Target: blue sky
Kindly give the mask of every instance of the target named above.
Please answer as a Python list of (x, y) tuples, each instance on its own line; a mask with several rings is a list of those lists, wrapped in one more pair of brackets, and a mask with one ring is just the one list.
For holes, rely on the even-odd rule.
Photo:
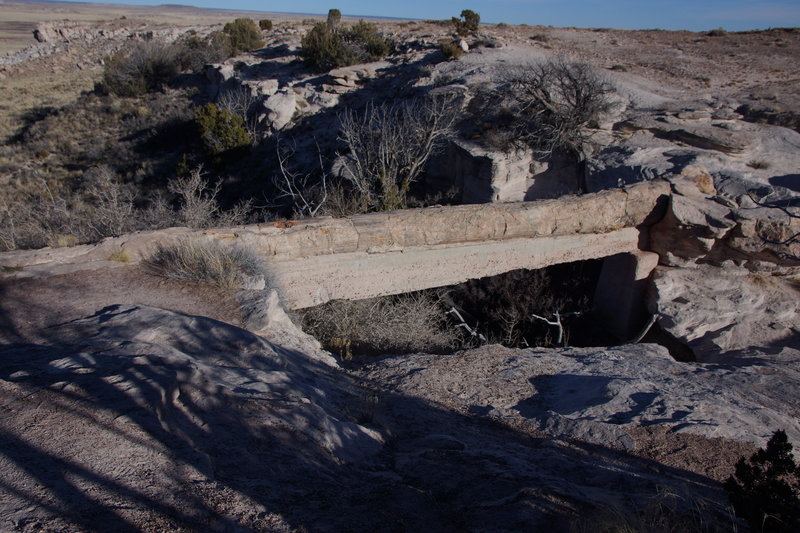
[(482, 21), (518, 24), (589, 27), (607, 27), (627, 29), (685, 29), (700, 31), (722, 27), (729, 30), (762, 29), (772, 27), (800, 27), (800, 0), (575, 0), (393, 0), (389, 2), (346, 0), (163, 0), (106, 0), (110, 3), (124, 3), (138, 5), (154, 5), (160, 3), (193, 5), (199, 7), (301, 13), (327, 13), (329, 8), (339, 8), (343, 14), (385, 16), (426, 19), (440, 19), (458, 15), (462, 9), (471, 9), (479, 13)]

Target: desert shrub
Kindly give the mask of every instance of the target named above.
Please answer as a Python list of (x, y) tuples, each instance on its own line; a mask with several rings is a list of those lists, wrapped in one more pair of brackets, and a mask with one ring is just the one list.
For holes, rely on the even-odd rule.
[(638, 499), (634, 508), (626, 508), (618, 504), (607, 504), (582, 511), (581, 517), (571, 522), (569, 533), (729, 533), (738, 531), (736, 521), (715, 502), (694, 496), (677, 494), (668, 490), (662, 489), (650, 498)]
[(206, 241), (185, 239), (171, 244), (159, 244), (151, 255), (143, 260), (142, 264), (149, 272), (164, 277), (211, 285), (224, 290), (234, 290), (241, 287), (249, 278), (264, 276), (263, 262), (255, 252), (243, 246), (224, 246), (216, 241)]
[(456, 59), (460, 58), (464, 54), (463, 50), (458, 43), (451, 40), (439, 40), (439, 46), (440, 50), (445, 58), (450, 59)]
[(245, 87), (238, 87), (225, 89), (220, 92), (217, 98), (216, 104), (218, 108), (225, 110), (242, 118), (245, 128), (253, 141), (258, 133), (258, 122), (253, 110), (260, 100), (255, 96)]
[(204, 66), (212, 63), (216, 63), (228, 58), (233, 54), (230, 37), (226, 34), (222, 32), (217, 31), (211, 33), (205, 38), (195, 35), (190, 35), (178, 41), (180, 62), (182, 69), (194, 72), (200, 72)]
[(800, 468), (795, 463), (791, 446), (784, 431), (776, 431), (767, 444), (766, 448), (758, 450), (747, 462), (743, 456), (737, 463), (734, 475), (726, 481), (725, 488), (737, 516), (746, 520), (754, 531), (786, 533), (800, 531)]
[(480, 15), (472, 10), (466, 9), (461, 12), (461, 19), (454, 17), (451, 20), (455, 28), (458, 35), (465, 36), (471, 35), (476, 33), (478, 29), (480, 21)]
[(361, 113), (347, 109), (340, 117), (340, 138), (347, 146), (349, 154), (344, 175), (351, 185), (354, 193), (367, 210), (388, 210), (406, 207), (407, 197), (411, 184), (417, 180), (431, 155), (438, 152), (451, 134), (456, 115), (452, 99), (440, 97), (405, 101), (401, 103), (370, 105)]
[[(221, 209), (218, 200), (220, 188), (219, 182), (213, 186), (208, 183), (201, 168), (194, 168), (187, 177), (178, 177), (169, 182), (168, 189), (175, 197), (177, 211), (171, 214), (171, 223), (196, 228), (203, 228), (217, 226), (228, 226), (241, 224), (247, 222), (247, 215), (251, 208), (249, 202), (236, 204), (232, 209), (225, 211)], [(158, 210), (157, 201), (154, 208)]]
[(360, 21), (352, 27), (343, 29), (337, 28), (332, 29), (328, 23), (317, 23), (301, 40), (301, 56), (313, 67), (324, 71), (332, 68), (350, 65), (362, 62), (375, 61), (389, 54), (393, 49), (393, 43), (378, 32), (376, 25)]
[(306, 309), (300, 312), (304, 330), (318, 338), (326, 348), (347, 359), (358, 354), (407, 353), (422, 352), (440, 352), (452, 350), (458, 343), (458, 333), (447, 325), (443, 308), (438, 297), (428, 291), (395, 296), (389, 296), (356, 301), (336, 300), (317, 307)]
[(265, 31), (269, 31), (273, 29), (273, 22), (269, 19), (261, 19), (258, 24), (260, 29)]
[(587, 140), (587, 129), (613, 108), (611, 97), (613, 87), (586, 64), (567, 62), (563, 58), (510, 70), (505, 73), (500, 87), (483, 95), (475, 102), (482, 102), (483, 109), (478, 112), (493, 119), (486, 122), (503, 124), (503, 133), (509, 140), (510, 145), (527, 144), (542, 158), (558, 151), (574, 154), (582, 157)]
[(341, 34), (347, 46), (354, 50), (360, 61), (375, 61), (391, 53), (394, 49), (394, 45), (392, 41), (383, 37), (378, 31), (376, 25), (360, 20), (357, 23), (350, 27), (341, 30)]
[(42, 190), (19, 197), (14, 202), (0, 201), (0, 250), (7, 250), (56, 246), (60, 247), (93, 242), (138, 230), (163, 228), (177, 225), (198, 228), (239, 225), (247, 222), (252, 208), (249, 202), (239, 203), (227, 210), (223, 210), (218, 202), (219, 184), (212, 186), (206, 181), (201, 169), (195, 168), (185, 177), (173, 179), (167, 186), (172, 198), (157, 194), (146, 196), (137, 194), (134, 186), (120, 183), (119, 179), (107, 166), (87, 170), (80, 184), (74, 190), (68, 189), (59, 194), (43, 183)]
[(312, 29), (303, 36), (301, 43), (301, 55), (308, 64), (320, 70), (324, 71), (341, 66), (351, 65), (358, 62), (358, 57), (355, 52), (347, 46), (339, 33), (331, 30), (327, 24), (321, 22), (314, 25)]
[(244, 119), (240, 116), (217, 106), (211, 102), (196, 110), (195, 119), (206, 152), (213, 158), (217, 159), (229, 152), (249, 147), (251, 138), (245, 126)]
[(161, 87), (165, 83), (180, 72), (181, 64), (177, 47), (152, 41), (137, 43), (131, 50), (121, 50), (105, 60), (103, 76), (101, 87), (106, 91), (119, 96), (136, 96)]
[(232, 53), (236, 54), (241, 52), (260, 48), (264, 46), (264, 41), (261, 37), (260, 29), (252, 19), (244, 18), (239, 18), (223, 26), (223, 32), (229, 36)]
[(761, 159), (755, 159), (750, 161), (746, 164), (751, 168), (756, 169), (766, 169), (770, 168), (770, 164), (768, 161)]
[(706, 35), (713, 37), (719, 37), (727, 35), (728, 31), (721, 27), (709, 31)]

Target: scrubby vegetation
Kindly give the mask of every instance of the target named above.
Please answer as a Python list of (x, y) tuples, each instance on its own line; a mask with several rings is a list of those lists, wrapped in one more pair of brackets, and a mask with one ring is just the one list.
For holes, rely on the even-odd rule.
[(440, 40), (439, 45), (440, 50), (446, 59), (456, 59), (460, 58), (464, 54), (463, 50), (458, 43), (451, 40)]
[(301, 55), (309, 65), (322, 71), (358, 63), (378, 60), (392, 52), (394, 48), (392, 41), (382, 36), (375, 25), (361, 20), (350, 28), (339, 27), (339, 17), (329, 14), (328, 21), (318, 23), (303, 37)]
[(460, 18), (453, 17), (451, 20), (455, 28), (458, 35), (465, 36), (474, 35), (478, 29), (480, 21), (480, 15), (472, 10), (466, 9), (461, 12)]
[(244, 18), (240, 18), (226, 24), (223, 28), (223, 32), (229, 36), (232, 55), (245, 51), (257, 49), (264, 46), (264, 41), (261, 37), (260, 29), (252, 19)]
[(795, 463), (791, 446), (784, 431), (777, 431), (768, 442), (766, 448), (758, 450), (747, 462), (743, 456), (737, 463), (735, 474), (726, 481), (725, 487), (737, 516), (745, 519), (753, 530), (768, 533), (787, 533), (800, 531), (800, 467)]
[[(536, 271), (520, 270), (496, 276), (471, 281), (441, 289), (355, 301), (334, 301), (300, 312), (304, 330), (318, 338), (326, 348), (346, 358), (372, 354), (426, 352), (447, 352), (488, 343), (495, 343), (513, 347), (570, 345), (582, 346), (606, 343), (610, 340), (592, 322), (591, 312), (592, 296), (599, 274), (599, 260), (553, 266)], [(537, 319), (536, 315), (552, 319), (558, 312), (560, 327), (555, 327)], [(563, 334), (561, 342), (556, 341), (560, 329)]]
[(120, 96), (137, 96), (161, 87), (181, 70), (181, 59), (178, 47), (150, 41), (138, 43), (128, 50), (122, 49), (106, 60), (104, 71), (102, 86), (107, 92)]
[(431, 292), (422, 292), (410, 294), (355, 301), (338, 300), (300, 312), (304, 330), (317, 337), (326, 348), (346, 359), (352, 358), (354, 354), (408, 353), (421, 352), (439, 352), (451, 350), (456, 343), (458, 335), (455, 330), (447, 328), (446, 319), (440, 300)]
[(502, 80), (502, 85), (483, 94), (480, 100), (483, 106), (481, 112), (495, 119), (489, 122), (495, 125), (490, 136), (495, 147), (505, 149), (523, 144), (529, 146), (543, 158), (555, 152), (565, 152), (582, 156), (588, 139), (587, 130), (614, 108), (611, 97), (614, 88), (588, 65), (559, 59), (508, 70)]
[(15, 201), (0, 200), (0, 251), (21, 248), (60, 247), (92, 242), (142, 229), (156, 229), (173, 226), (185, 226), (197, 228), (240, 224), (246, 221), (251, 208), (250, 203), (241, 203), (229, 210), (222, 210), (218, 202), (219, 184), (213, 186), (207, 183), (200, 169), (193, 170), (189, 176), (170, 180), (166, 194), (155, 194), (146, 197), (132, 185), (122, 184), (108, 167), (98, 167), (85, 172), (79, 189), (66, 190), (57, 195), (44, 183), (40, 184), (43, 189), (37, 193), (30, 192)]
[(239, 115), (211, 103), (209, 103), (197, 110), (195, 118), (205, 150), (215, 161), (227, 154), (250, 147), (251, 137), (245, 126), (244, 119)]
[(210, 285), (225, 290), (234, 290), (242, 287), (248, 279), (264, 275), (263, 263), (258, 255), (248, 248), (240, 246), (225, 246), (216, 241), (182, 240), (172, 244), (160, 244), (152, 255), (142, 261), (144, 267), (156, 275)]
[(271, 31), (273, 28), (273, 24), (272, 20), (268, 19), (263, 19), (259, 20), (259, 28), (262, 30), (267, 31)]
[(433, 98), (424, 100), (411, 100), (398, 104), (369, 105), (362, 114), (347, 110), (341, 117), (340, 137), (349, 150), (344, 177), (349, 181), (358, 203), (364, 211), (399, 209), (407, 206), (407, 196), (413, 182), (417, 180), (429, 158), (441, 148), (442, 144), (451, 134), (456, 115), (448, 98)]

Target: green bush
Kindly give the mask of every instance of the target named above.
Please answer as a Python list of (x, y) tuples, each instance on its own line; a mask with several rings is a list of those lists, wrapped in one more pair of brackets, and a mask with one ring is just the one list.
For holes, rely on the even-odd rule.
[(341, 66), (353, 65), (359, 61), (356, 53), (346, 45), (340, 34), (331, 30), (327, 24), (321, 22), (316, 24), (301, 40), (301, 55), (308, 64), (322, 71), (326, 71)]
[(229, 36), (232, 53), (236, 54), (241, 52), (260, 48), (264, 46), (264, 41), (261, 37), (260, 29), (253, 20), (246, 18), (240, 18), (226, 24), (223, 28), (223, 32)]
[(472, 10), (466, 9), (461, 12), (461, 19), (454, 17), (451, 20), (458, 34), (462, 36), (466, 36), (477, 33), (480, 21), (480, 15)]
[(269, 31), (273, 29), (273, 22), (269, 19), (262, 19), (260, 20), (259, 21), (259, 27), (260, 29), (265, 31)]
[(746, 520), (754, 531), (786, 533), (800, 531), (800, 468), (795, 464), (792, 452), (792, 447), (784, 431), (777, 431), (767, 443), (766, 449), (760, 449), (747, 462), (743, 456), (736, 464), (735, 475), (730, 477), (724, 485), (737, 516)]
[(351, 27), (341, 31), (342, 37), (347, 45), (352, 49), (356, 51), (360, 61), (375, 61), (393, 52), (394, 46), (392, 41), (383, 37), (378, 31), (376, 25), (360, 20)]
[(317, 23), (302, 39), (301, 56), (312, 66), (323, 71), (338, 67), (377, 60), (392, 52), (394, 44), (389, 40), (382, 37), (374, 25), (363, 21), (359, 22), (350, 28), (332, 30), (329, 23)]
[(242, 117), (227, 110), (219, 108), (214, 103), (209, 103), (197, 110), (195, 118), (205, 150), (210, 156), (217, 158), (230, 151), (245, 148), (250, 145), (251, 139)]
[(451, 40), (441, 40), (439, 43), (440, 50), (446, 59), (456, 59), (460, 58), (464, 54), (463, 49), (459, 45), (459, 44)]
[(159, 88), (170, 79), (179, 73), (181, 69), (181, 63), (178, 46), (149, 41), (138, 43), (130, 50), (121, 50), (105, 60), (105, 64), (101, 86), (105, 91), (118, 96), (137, 96)]

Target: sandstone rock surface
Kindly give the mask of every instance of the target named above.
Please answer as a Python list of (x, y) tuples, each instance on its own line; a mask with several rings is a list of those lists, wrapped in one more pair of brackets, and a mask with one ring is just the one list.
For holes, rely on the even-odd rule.
[[(662, 346), (641, 344), (606, 348), (538, 349), (514, 350), (496, 346), (488, 346), (444, 357), (420, 355), (386, 359), (366, 366), (364, 374), (371, 379), (392, 385), (394, 391), (446, 405), (450, 408), (515, 425), (528, 424), (557, 438), (569, 438), (627, 449), (637, 447), (635, 428), (657, 424), (673, 432), (732, 439), (760, 444), (770, 437), (776, 428), (785, 428), (793, 441), (800, 441), (800, 422), (796, 417), (796, 406), (800, 401), (800, 350), (790, 348), (792, 365), (767, 364), (756, 367), (692, 364), (676, 362)], [(477, 379), (462, 379), (466, 373)]]

